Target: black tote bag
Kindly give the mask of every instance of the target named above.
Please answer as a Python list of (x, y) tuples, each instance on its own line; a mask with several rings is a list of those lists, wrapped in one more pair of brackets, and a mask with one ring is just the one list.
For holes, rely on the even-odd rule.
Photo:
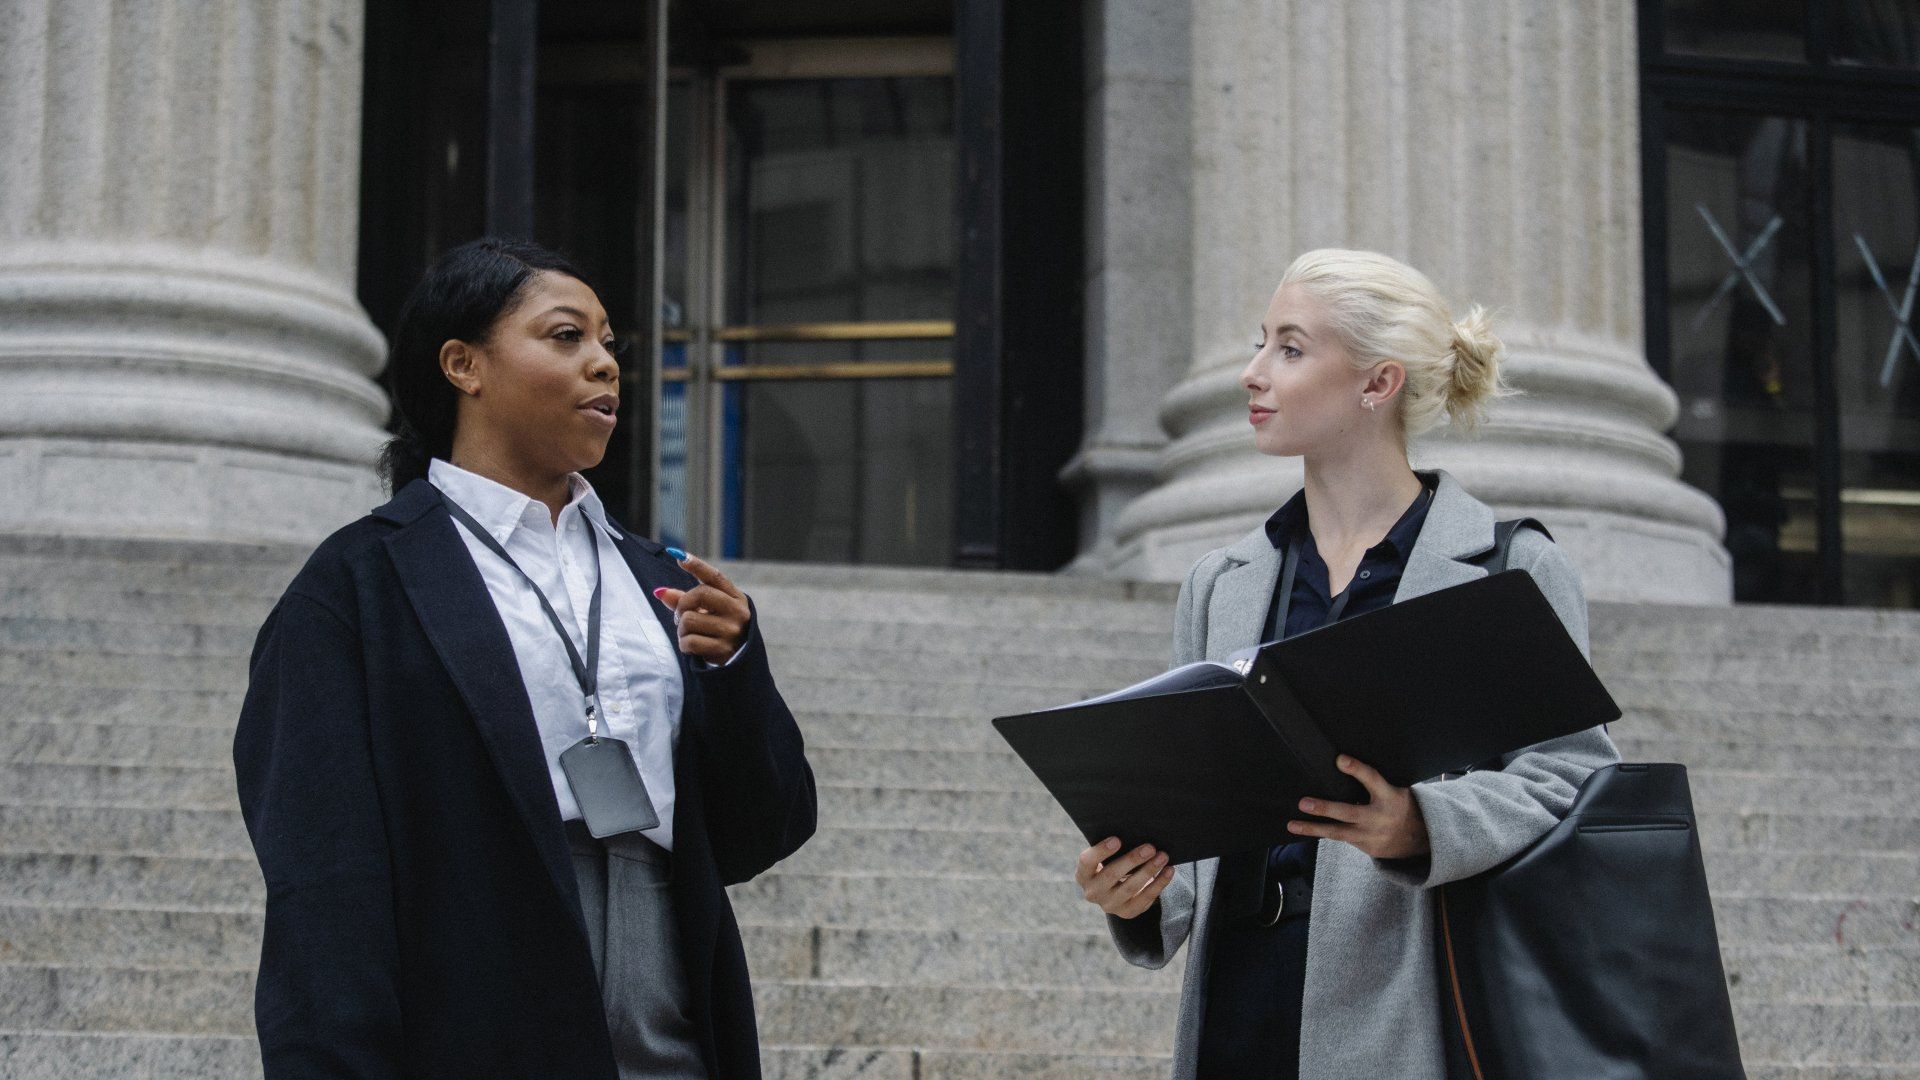
[[(1492, 871), (1433, 889), (1439, 928), (1441, 1009), (1459, 1075), (1482, 1080), (1745, 1080), (1685, 767), (1669, 763), (1621, 764), (1599, 768), (1584, 781), (1566, 818), (1525, 851)], [(1494, 572), (1503, 567), (1515, 521), (1500, 524)]]
[(1464, 1044), (1469, 1076), (1481, 1080), (1745, 1080), (1684, 765), (1613, 764), (1596, 771), (1584, 783), (1568, 816), (1529, 849), (1496, 870), (1434, 889), (1439, 914), (1443, 1011)]

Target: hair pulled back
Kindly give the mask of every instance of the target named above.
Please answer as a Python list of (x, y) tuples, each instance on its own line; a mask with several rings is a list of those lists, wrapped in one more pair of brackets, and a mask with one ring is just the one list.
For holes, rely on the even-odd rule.
[(459, 390), (440, 369), (440, 350), (450, 339), (478, 343), (486, 341), (499, 317), (512, 307), (529, 281), (540, 272), (554, 272), (585, 280), (564, 256), (532, 243), (487, 237), (468, 242), (443, 253), (427, 270), (401, 307), (388, 358), (387, 384), (394, 408), (394, 437), (384, 445), (377, 468), (390, 493), (396, 493), (414, 479), (425, 477), (432, 457), (451, 458)]
[(1405, 434), (1410, 437), (1435, 427), (1444, 420), (1471, 432), (1483, 420), (1485, 408), (1495, 400), (1518, 393), (1502, 380), (1503, 345), (1492, 332), (1487, 311), (1477, 304), (1456, 322), (1436, 287), (1425, 275), (1395, 259), (1376, 252), (1328, 248), (1303, 253), (1285, 271), (1280, 285), (1297, 284), (1327, 305), (1333, 328), (1346, 345), (1355, 367), (1363, 370), (1383, 360), (1397, 361), (1406, 371), (1401, 413)]

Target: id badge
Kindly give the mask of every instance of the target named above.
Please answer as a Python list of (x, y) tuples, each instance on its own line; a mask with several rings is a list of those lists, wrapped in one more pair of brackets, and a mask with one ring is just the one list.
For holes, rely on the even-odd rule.
[(623, 833), (655, 828), (661, 823), (627, 744), (623, 740), (602, 736), (583, 739), (562, 753), (559, 760), (589, 833), (599, 839)]

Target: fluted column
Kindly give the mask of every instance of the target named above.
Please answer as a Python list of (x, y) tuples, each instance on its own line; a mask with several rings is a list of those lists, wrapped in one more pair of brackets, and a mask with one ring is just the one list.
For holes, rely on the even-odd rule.
[(385, 345), (354, 298), (363, 8), (358, 0), (0, 0), (0, 337), (0, 531), (309, 541), (380, 501), (372, 465), (388, 403), (374, 383)]
[(1627, 0), (1555, 5), (1521, 0), (1200, 0), (1193, 19), (1193, 325), (1191, 370), (1161, 403), (1160, 417), (1172, 439), (1160, 458), (1160, 486), (1129, 505), (1115, 524), (1111, 572), (1156, 579), (1176, 579), (1201, 553), (1250, 529), (1299, 485), (1299, 461), (1276, 462), (1253, 453), (1237, 379), (1274, 283), (1294, 254), (1320, 246), (1372, 247), (1428, 272), (1456, 307), (1487, 303), (1510, 350), (1509, 377), (1526, 395), (1501, 404), (1476, 440), (1439, 430), (1411, 447), (1415, 467), (1442, 466), (1504, 516), (1527, 514), (1543, 519), (1580, 567), (1590, 597), (1728, 603), (1730, 570), (1718, 504), (1678, 480), (1679, 450), (1664, 434), (1676, 419), (1677, 397), (1649, 370), (1643, 352), (1637, 88), (1633, 5)]
[(1153, 487), (1158, 457), (1167, 440), (1157, 418), (1157, 402), (1186, 371), (1190, 337), (1189, 266), (1190, 93), (1190, 0), (1087, 0), (1085, 347), (1085, 438), (1062, 478), (1076, 488), (1081, 504), (1080, 553), (1070, 569), (1098, 573), (1111, 555), (1114, 520), (1127, 504)]

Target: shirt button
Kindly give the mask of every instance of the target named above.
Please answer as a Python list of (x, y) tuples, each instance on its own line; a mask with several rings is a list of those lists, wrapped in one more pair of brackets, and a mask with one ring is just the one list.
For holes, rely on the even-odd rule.
[(568, 530), (572, 532), (577, 532), (579, 527), (578, 521), (569, 523)]
[(1362, 570), (1359, 575), (1362, 579), (1370, 578), (1370, 571)]

